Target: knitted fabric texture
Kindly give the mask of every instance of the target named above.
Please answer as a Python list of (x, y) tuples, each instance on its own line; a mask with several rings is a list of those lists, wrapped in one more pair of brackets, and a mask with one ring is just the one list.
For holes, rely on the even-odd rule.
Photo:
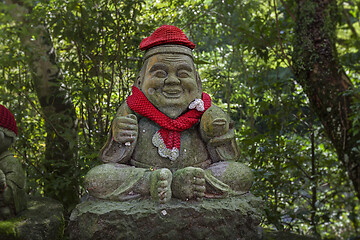
[(165, 44), (174, 44), (181, 45), (191, 48), (189, 49), (193, 49), (195, 48), (195, 44), (191, 42), (181, 30), (175, 26), (167, 25), (162, 25), (162, 26), (155, 30), (151, 35), (151, 36), (144, 39), (142, 41), (140, 44), (140, 50), (144, 51), (152, 47)]
[(0, 106), (0, 127), (7, 129), (13, 132), (17, 135), (17, 128), (14, 116), (13, 115), (5, 106), (1, 105)]
[(158, 147), (158, 151), (161, 156), (167, 157), (171, 160), (175, 160), (177, 157), (180, 149), (181, 141), (181, 132), (192, 127), (194, 124), (198, 123), (200, 119), (203, 114), (211, 105), (211, 99), (209, 95), (205, 93), (202, 94), (202, 100), (204, 103), (204, 111), (199, 111), (195, 109), (188, 110), (188, 111), (175, 119), (171, 119), (161, 112), (154, 106), (152, 105), (146, 97), (137, 87), (133, 86), (132, 91), (132, 95), (127, 98), (127, 103), (130, 108), (137, 113), (153, 121), (163, 128), (156, 132), (153, 138), (153, 142), (156, 147)]

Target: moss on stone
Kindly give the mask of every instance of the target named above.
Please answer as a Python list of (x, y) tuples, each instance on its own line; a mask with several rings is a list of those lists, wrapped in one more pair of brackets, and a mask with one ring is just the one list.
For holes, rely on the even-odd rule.
[(17, 217), (0, 222), (0, 239), (13, 240), (46, 240), (50, 239), (55, 240), (59, 240), (63, 238), (65, 224), (63, 214), (63, 208), (61, 204), (54, 200), (46, 198), (33, 198), (33, 197), (28, 200), (28, 209), (25, 210), (19, 213)]
[(0, 234), (1, 238), (12, 240), (10, 239), (19, 239), (19, 232), (18, 227), (23, 224), (26, 218), (24, 217), (17, 217), (19, 218), (14, 218), (3, 221), (0, 221)]

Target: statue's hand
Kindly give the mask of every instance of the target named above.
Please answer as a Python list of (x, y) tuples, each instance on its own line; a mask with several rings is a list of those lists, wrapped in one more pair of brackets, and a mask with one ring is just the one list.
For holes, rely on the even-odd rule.
[(117, 117), (113, 120), (112, 130), (113, 138), (116, 142), (123, 143), (131, 143), (136, 140), (136, 139), (138, 135), (138, 124), (137, 117), (133, 114), (129, 114), (129, 115)]
[(221, 109), (220, 108), (213, 105), (204, 113), (201, 119), (200, 124), (201, 135), (206, 142), (215, 137), (218, 137), (224, 135), (229, 131), (230, 125), (230, 119), (228, 115)]
[(6, 186), (6, 177), (3, 171), (1, 169), (0, 172), (0, 192), (3, 192), (6, 188), (7, 184)]

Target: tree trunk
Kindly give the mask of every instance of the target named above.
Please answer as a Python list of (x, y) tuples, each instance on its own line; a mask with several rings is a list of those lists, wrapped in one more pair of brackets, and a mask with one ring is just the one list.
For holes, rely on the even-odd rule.
[(353, 114), (350, 107), (354, 96), (349, 95), (345, 96), (344, 92), (352, 88), (352, 84), (339, 64), (335, 46), (336, 34), (336, 27), (338, 16), (338, 12), (337, 5), (335, 0), (297, 0), (297, 14), (294, 40), (294, 49), (293, 58), (295, 74), (297, 79), (302, 86), (310, 101), (311, 106), (318, 116), (323, 125), (325, 130), (337, 152), (339, 159), (347, 171), (350, 178), (353, 184), (358, 198), (360, 199), (360, 157), (357, 151), (354, 151), (358, 145), (357, 141), (360, 140), (359, 134), (354, 135), (352, 129), (352, 125), (349, 117)]
[(78, 180), (79, 176), (77, 166), (76, 150), (77, 146), (77, 117), (73, 103), (68, 95), (66, 90), (61, 86), (62, 74), (56, 62), (56, 57), (54, 47), (48, 31), (43, 25), (35, 25), (27, 22), (26, 13), (30, 12), (32, 8), (25, 6), (27, 4), (16, 0), (16, 4), (8, 0), (7, 4), (14, 4), (11, 14), (15, 21), (23, 24), (23, 28), (28, 31), (20, 31), (19, 37), (28, 60), (28, 64), (32, 72), (33, 84), (37, 94), (42, 110), (46, 128), (46, 148), (44, 161), (42, 165), (45, 169), (44, 190), (44, 195), (58, 200), (62, 202), (68, 211), (79, 201)]
[(25, 44), (27, 54), (30, 60), (29, 64), (33, 74), (33, 79), (34, 85), (44, 116), (47, 135), (46, 138), (46, 146), (44, 166), (48, 174), (46, 174), (47, 178), (44, 184), (44, 195), (60, 200), (64, 205), (66, 209), (71, 208), (78, 203), (79, 196), (78, 185), (78, 172), (76, 151), (77, 153), (77, 117), (73, 103), (68, 95), (66, 90), (61, 87), (62, 74), (60, 70), (57, 66), (55, 52), (51, 39), (48, 32), (44, 27), (40, 26), (38, 29), (37, 39), (29, 41)]

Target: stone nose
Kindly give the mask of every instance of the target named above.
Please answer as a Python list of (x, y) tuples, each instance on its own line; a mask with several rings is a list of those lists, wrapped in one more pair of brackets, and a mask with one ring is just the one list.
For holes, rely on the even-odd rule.
[(166, 84), (173, 85), (180, 84), (181, 82), (177, 76), (175, 75), (177, 74), (169, 74), (167, 78), (166, 78), (164, 82), (165, 84), (166, 86)]

